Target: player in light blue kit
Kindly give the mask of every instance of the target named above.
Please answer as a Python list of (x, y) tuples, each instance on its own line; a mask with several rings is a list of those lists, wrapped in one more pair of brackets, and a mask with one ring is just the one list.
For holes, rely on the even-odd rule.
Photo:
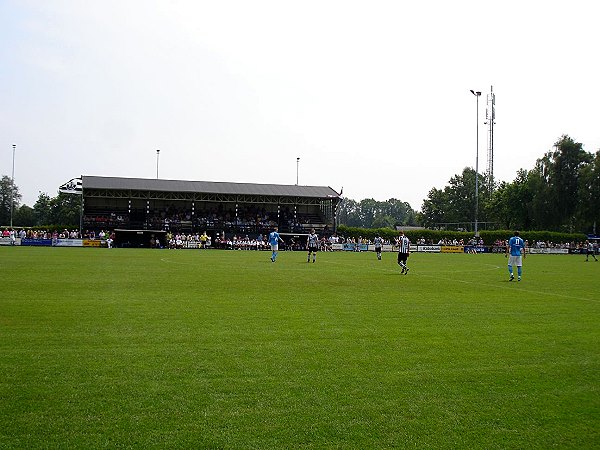
[(514, 236), (509, 239), (508, 244), (506, 248), (506, 255), (508, 255), (508, 269), (510, 276), (508, 281), (514, 281), (513, 266), (517, 266), (518, 277), (518, 281), (521, 281), (522, 273), (522, 260), (525, 256), (525, 243), (523, 239), (519, 236), (519, 232), (515, 230)]
[(275, 262), (278, 252), (278, 246), (279, 242), (284, 242), (281, 238), (278, 232), (278, 228), (274, 227), (271, 233), (269, 234), (268, 241), (271, 247), (272, 252), (271, 261)]

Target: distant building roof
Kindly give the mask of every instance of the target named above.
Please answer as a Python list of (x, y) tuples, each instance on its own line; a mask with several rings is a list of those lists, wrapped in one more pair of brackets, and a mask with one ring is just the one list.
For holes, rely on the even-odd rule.
[(339, 198), (340, 194), (330, 187), (320, 186), (312, 186), (265, 184), (221, 182), (193, 181), (154, 179), (89, 176), (88, 176), (82, 176), (83, 190), (87, 189), (126, 190), (172, 192), (186, 192), (224, 194), (265, 195), (319, 198)]

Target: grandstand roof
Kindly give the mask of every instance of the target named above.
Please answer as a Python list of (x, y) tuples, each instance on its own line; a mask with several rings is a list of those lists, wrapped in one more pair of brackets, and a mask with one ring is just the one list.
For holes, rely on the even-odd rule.
[(189, 192), (225, 194), (268, 195), (319, 198), (337, 198), (341, 196), (329, 186), (312, 186), (265, 184), (220, 182), (174, 180), (131, 178), (111, 177), (89, 176), (82, 176), (83, 189), (97, 189), (151, 191), (170, 192)]

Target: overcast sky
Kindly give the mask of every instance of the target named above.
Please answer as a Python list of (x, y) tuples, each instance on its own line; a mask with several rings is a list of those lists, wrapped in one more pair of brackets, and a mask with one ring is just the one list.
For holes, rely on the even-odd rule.
[(487, 166), (486, 96), (492, 85), (496, 98), (494, 175), (498, 181), (513, 181), (519, 168), (528, 169), (566, 133), (592, 153), (600, 149), (599, 3), (587, 0), (553, 1), (327, 1), (62, 0), (0, 0), (0, 175), (12, 175), (12, 144), (16, 144), (15, 181), (26, 205), (33, 206), (41, 191), (55, 197), (59, 185), (80, 175), (156, 178), (158, 148), (160, 179), (296, 184), (297, 168), (300, 185), (328, 185), (348, 198), (400, 199), (418, 210), (432, 188), (443, 188), (451, 177), (476, 164), (477, 103), (469, 89), (483, 91), (479, 101), (479, 172)]

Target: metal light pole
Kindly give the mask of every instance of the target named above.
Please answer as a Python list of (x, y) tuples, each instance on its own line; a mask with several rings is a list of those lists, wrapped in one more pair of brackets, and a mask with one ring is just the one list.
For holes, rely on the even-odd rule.
[(11, 195), (10, 216), (10, 226), (12, 230), (13, 225), (13, 221), (14, 199), (14, 176), (15, 158), (16, 144), (12, 144), (13, 150), (12, 166), (11, 187)]
[(158, 148), (156, 151), (157, 159), (156, 164), (156, 177), (158, 180), (159, 176), (159, 155), (160, 151)]
[(478, 195), (479, 191), (478, 186), (478, 164), (479, 142), (479, 127), (478, 116), (479, 118), (478, 109), (479, 98), (481, 95), (481, 91), (469, 90), (476, 98), (476, 156), (475, 179), (475, 236), (478, 237)]
[(299, 165), (300, 157), (297, 157), (297, 177), (296, 184), (297, 186), (299, 184), (299, 180), (298, 176), (299, 172)]

